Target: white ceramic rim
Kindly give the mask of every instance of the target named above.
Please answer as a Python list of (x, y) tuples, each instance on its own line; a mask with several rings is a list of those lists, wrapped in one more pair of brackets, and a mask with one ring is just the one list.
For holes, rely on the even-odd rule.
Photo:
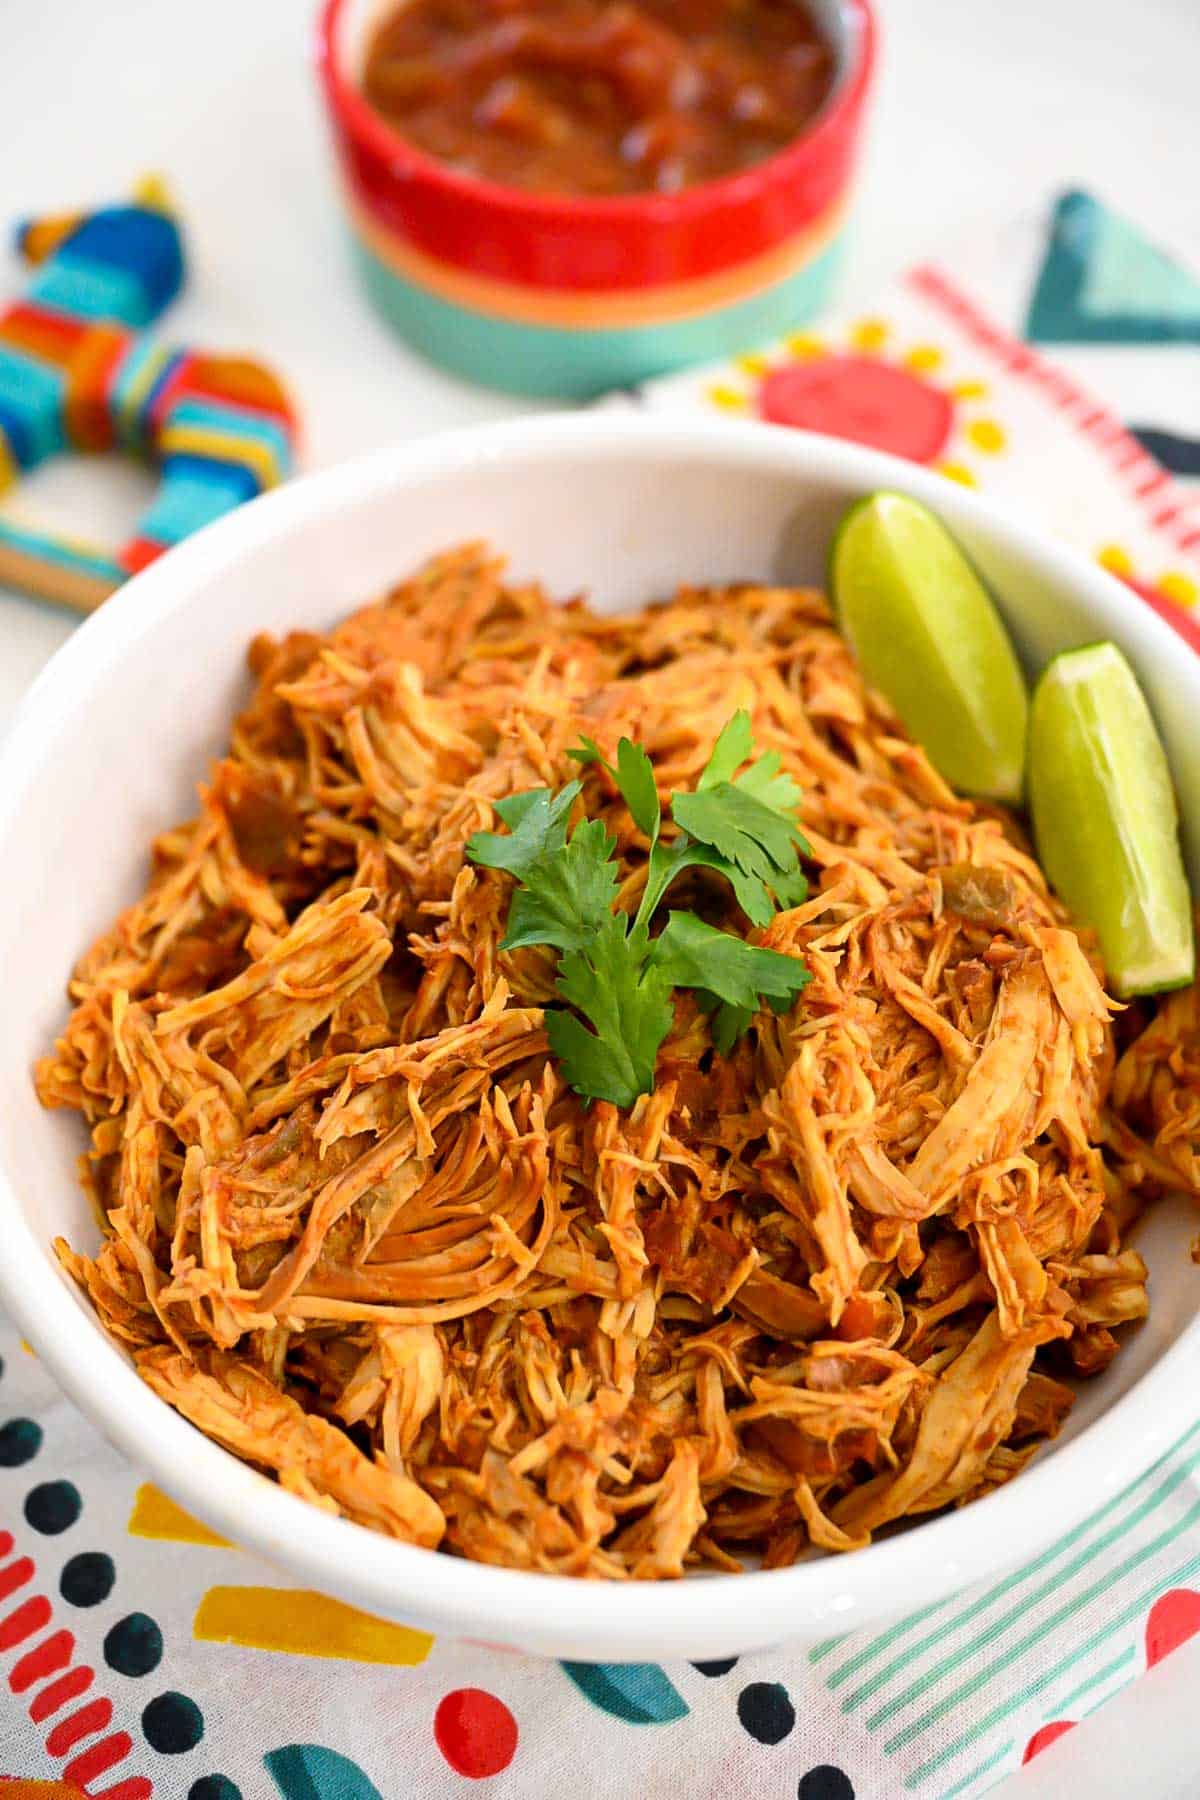
[[(196, 1431), (152, 1392), (69, 1292), (0, 1170), (0, 1298), (71, 1399), (139, 1466), (183, 1505), (226, 1536), (370, 1610), (464, 1636), (534, 1644), (587, 1643), (592, 1659), (662, 1658), (731, 1654), (863, 1627), (924, 1604), (1025, 1560), (1119, 1492), (1195, 1423), (1200, 1318), (1194, 1320), (1148, 1373), (1075, 1440), (988, 1497), (847, 1556), (831, 1556), (776, 1570), (658, 1584), (610, 1584), (492, 1567), (408, 1546), (316, 1509), (250, 1469)], [(1110, 576), (997, 506), (924, 469), (839, 441), (752, 424), (676, 422), (616, 412), (526, 418), (413, 440), (296, 481), (216, 522), (135, 578), (115, 605), (91, 617), (56, 654), (26, 696), (0, 756), (0, 860), (20, 795), (35, 783), (66, 721), (116, 668), (157, 615), (188, 606), (192, 588), (305, 518), (333, 514), (355, 498), (470, 466), (561, 459), (609, 462), (651, 441), (666, 461), (703, 454), (728, 466), (833, 478), (864, 488), (900, 488), (937, 510), (950, 526), (975, 524), (1014, 545), (1048, 583), (1082, 596), (1099, 630), (1154, 660), (1186, 655), (1168, 626)]]

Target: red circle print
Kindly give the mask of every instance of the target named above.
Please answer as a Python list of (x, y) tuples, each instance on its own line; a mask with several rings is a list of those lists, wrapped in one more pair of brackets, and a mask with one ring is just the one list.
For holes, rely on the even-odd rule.
[(930, 463), (946, 445), (953, 423), (953, 407), (948, 395), (910, 372), (871, 358), (833, 355), (772, 368), (762, 380), (758, 398), (759, 414), (768, 422), (817, 432), (881, 449), (919, 463)]
[(1026, 1764), (1060, 1738), (1074, 1728), (1075, 1721), (1054, 1721), (1043, 1726), (1029, 1739), (1021, 1763)]
[(1200, 1594), (1190, 1589), (1175, 1589), (1161, 1596), (1154, 1604), (1147, 1618), (1145, 1637), (1147, 1664), (1152, 1667), (1190, 1638), (1200, 1632)]
[(477, 1688), (464, 1688), (447, 1693), (436, 1708), (434, 1732), (438, 1746), (446, 1760), (456, 1772), (473, 1780), (494, 1776), (507, 1767), (515, 1754), (518, 1738), (518, 1726), (509, 1708), (493, 1694)]

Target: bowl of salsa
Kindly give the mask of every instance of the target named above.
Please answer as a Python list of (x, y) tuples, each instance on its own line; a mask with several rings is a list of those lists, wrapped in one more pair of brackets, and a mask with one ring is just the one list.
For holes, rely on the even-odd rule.
[(474, 381), (530, 394), (583, 397), (737, 349), (811, 318), (825, 298), (837, 253), (872, 75), (874, 32), (870, 0), (400, 0), (326, 0), (319, 23), (319, 64), (355, 252), (369, 294), (388, 320), (420, 351)]

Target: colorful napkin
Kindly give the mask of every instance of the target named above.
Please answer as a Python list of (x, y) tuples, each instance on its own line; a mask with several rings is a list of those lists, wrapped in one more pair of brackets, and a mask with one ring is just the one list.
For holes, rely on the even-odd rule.
[(1128, 581), (1200, 647), (1200, 629), (1187, 615), (1200, 599), (1200, 280), (1087, 193), (1070, 192), (1004, 228), (955, 244), (953, 258), (912, 267), (868, 310), (762, 346), (730, 362), (654, 381), (605, 403), (705, 416), (746, 418), (848, 438), (925, 465), (1012, 504)]
[[(949, 1800), (980, 1795), (1200, 1628), (1200, 1424), (1125, 1492), (1014, 1575), (957, 1595), (881, 1631), (831, 1640), (803, 1652), (669, 1666), (551, 1664), (382, 1622), (298, 1587), (279, 1571), (215, 1537), (142, 1479), (63, 1399), (35, 1357), (0, 1324), (0, 1775), (64, 1782), (99, 1800), (451, 1800), (477, 1790), (501, 1800), (560, 1795), (585, 1800)], [(729, 365), (654, 383), (617, 403), (755, 417), (834, 432), (894, 450), (1010, 499), (1117, 572), (1200, 646), (1188, 609), (1200, 594), (1200, 285), (1087, 195), (1071, 194), (980, 244), (910, 272), (870, 310), (750, 353)]]

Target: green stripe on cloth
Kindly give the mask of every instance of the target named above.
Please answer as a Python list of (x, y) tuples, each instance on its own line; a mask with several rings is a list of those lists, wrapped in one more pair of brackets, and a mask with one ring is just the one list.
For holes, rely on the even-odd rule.
[[(934, 1614), (955, 1603), (959, 1596), (951, 1594), (909, 1615), (881, 1634), (857, 1652), (827, 1678), (828, 1686), (833, 1690), (876, 1656), (881, 1651)], [(843, 1710), (849, 1710), (854, 1697), (844, 1704)], [(905, 1661), (910, 1653), (906, 1651), (898, 1661)]]
[[(1022, 1618), (1029, 1610), (1062, 1588), (1063, 1583), (1089, 1565), (1099, 1553), (1121, 1539), (1131, 1527), (1153, 1513), (1187, 1477), (1195, 1458), (1188, 1465), (1174, 1472), (1128, 1521), (1105, 1534), (1033, 1593), (967, 1643), (947, 1656), (882, 1705), (867, 1721), (869, 1731), (877, 1729), (914, 1700), (922, 1696), (945, 1675), (951, 1674)], [(1065, 1619), (1097, 1597), (1126, 1570), (1134, 1569), (1200, 1517), (1200, 1501), (1194, 1502), (1181, 1519), (1134, 1553), (1115, 1570), (1066, 1602), (1047, 1624), (1038, 1627), (1021, 1642), (1027, 1646), (1040, 1640), (1052, 1626), (1052, 1622)], [(1015, 1653), (1007, 1651), (989, 1667), (995, 1670), (1003, 1668)], [(968, 1689), (973, 1693), (989, 1678), (986, 1673), (974, 1678)], [(936, 1706), (928, 1718), (942, 1716)], [(923, 1727), (907, 1727), (912, 1732)]]
[(980, 1763), (975, 1766), (968, 1774), (939, 1796), (939, 1800), (956, 1800), (984, 1776), (991, 1772), (1006, 1759), (1014, 1747), (1015, 1739), (1010, 1738)]
[[(1001, 1701), (958, 1738), (905, 1777), (905, 1788), (911, 1791), (1021, 1707), (1053, 1684), (1055, 1679), (1095, 1649), (1100, 1642), (1133, 1621), (1156, 1595), (1182, 1582), (1200, 1570), (1200, 1554), (1157, 1579), (1100, 1631), (1089, 1634), (1086, 1642), (1053, 1669), (1040, 1676), (1020, 1692)], [(985, 1685), (988, 1678), (1078, 1609), (1073, 1603), (989, 1670), (950, 1697), (923, 1720), (899, 1734), (883, 1746), (890, 1753), (901, 1748), (928, 1725)], [(1102, 1588), (1114, 1587), (1129, 1568), (1129, 1562), (1102, 1584)], [(1200, 1514), (1200, 1504), (1191, 1511)]]
[[(872, 1732), (1001, 1635), (1090, 1564), (1100, 1554), (1120, 1541), (1131, 1529), (1153, 1514), (1187, 1479), (1200, 1462), (1200, 1446), (1183, 1463), (1174, 1468), (1128, 1516), (1087, 1544), (1064, 1566), (1054, 1570), (1036, 1590), (1021, 1597), (1008, 1611), (989, 1623), (982, 1631), (950, 1652), (877, 1708), (866, 1722)], [(951, 1632), (978, 1616), (992, 1601), (1017, 1588), (1059, 1555), (1064, 1539), (1060, 1544), (970, 1606), (946, 1628)], [(879, 1679), (865, 1684), (845, 1701), (843, 1711), (849, 1711), (894, 1672), (894, 1665)], [(913, 1658), (937, 1640), (930, 1638), (908, 1652)], [(1082, 1529), (1090, 1529), (1104, 1514), (1099, 1512)], [(1183, 1525), (1171, 1527), (1164, 1541), (1169, 1541)], [(1117, 1505), (1133, 1496), (1133, 1489), (1120, 1496)]]
[(1064, 1711), (1072, 1706), (1087, 1693), (1113, 1675), (1133, 1662), (1137, 1654), (1136, 1647), (1131, 1645), (1123, 1652), (1068, 1693), (1055, 1701), (1055, 1708), (1059, 1711)]
[[(906, 1645), (902, 1652), (851, 1693), (842, 1704), (844, 1713), (853, 1710), (927, 1649), (961, 1627), (1050, 1564), (1129, 1500), (1200, 1434), (1198, 1423), (1146, 1470), (1143, 1475), (1079, 1525), (1056, 1540), (1040, 1556), (1005, 1577), (953, 1619), (915, 1645)], [(866, 1645), (826, 1678), (830, 1688), (834, 1690), (881, 1652), (944, 1607), (955, 1603), (959, 1596), (953, 1595), (907, 1616)], [(824, 1654), (825, 1644), (817, 1648)]]

